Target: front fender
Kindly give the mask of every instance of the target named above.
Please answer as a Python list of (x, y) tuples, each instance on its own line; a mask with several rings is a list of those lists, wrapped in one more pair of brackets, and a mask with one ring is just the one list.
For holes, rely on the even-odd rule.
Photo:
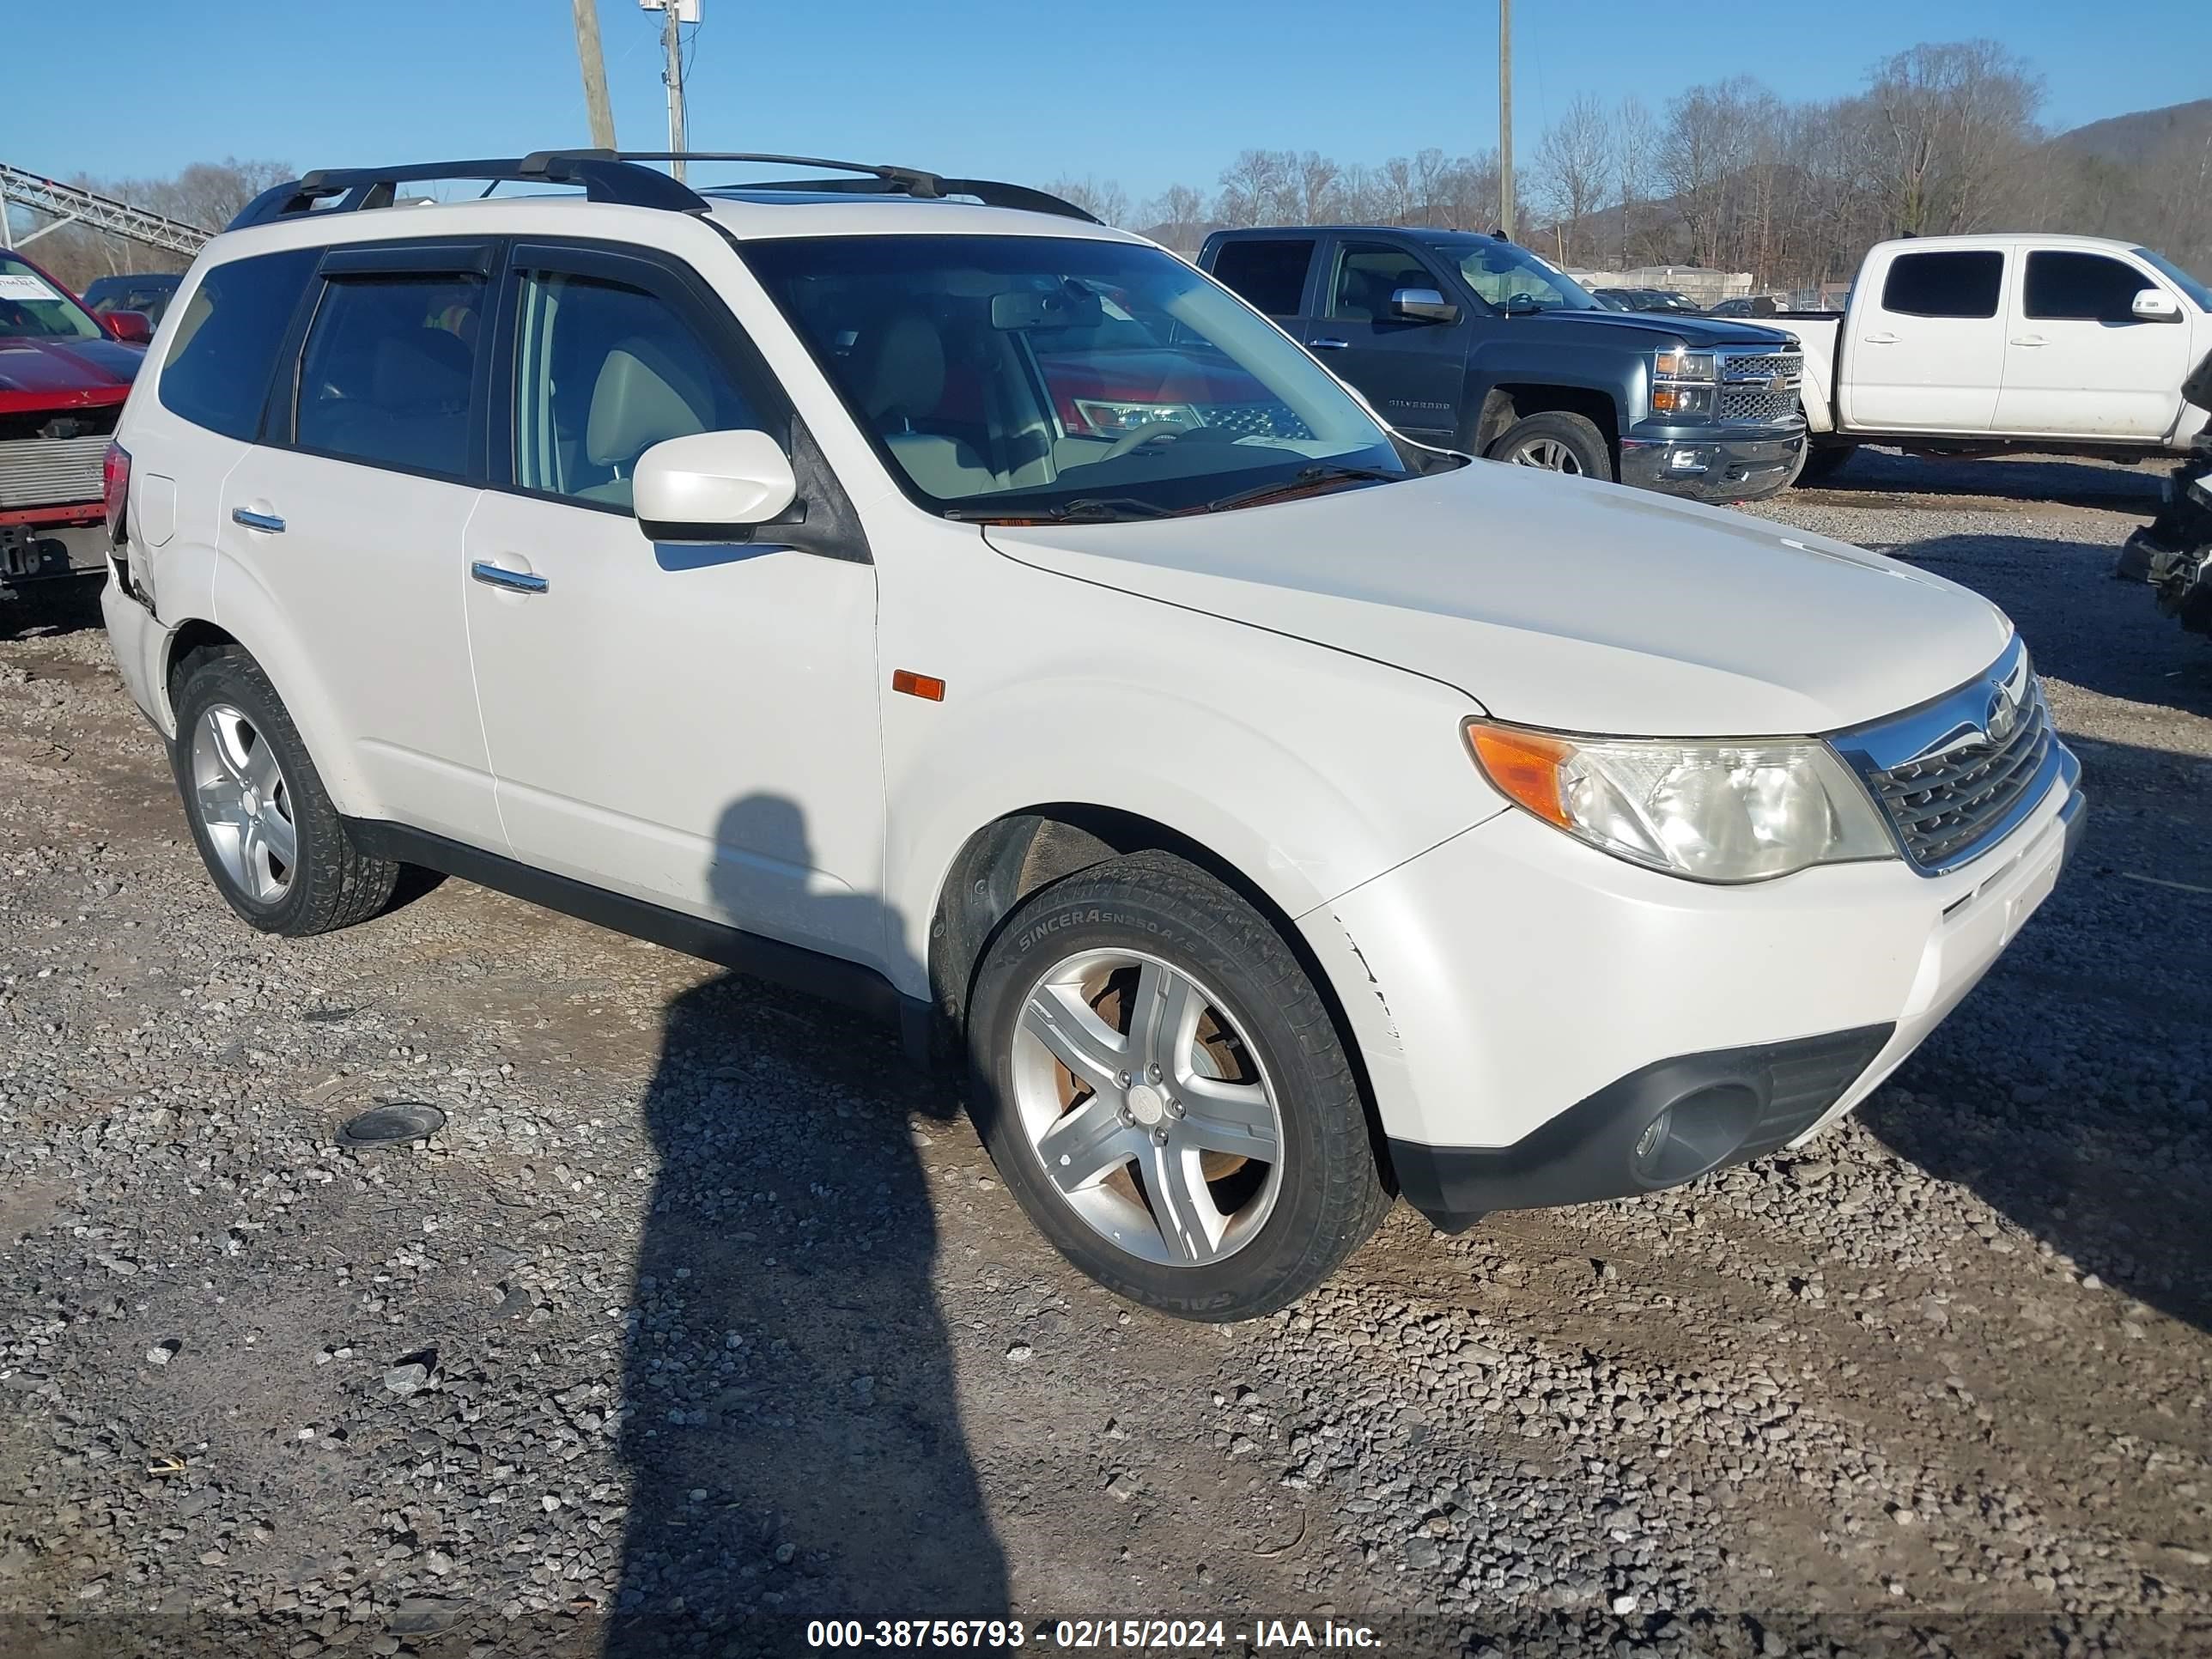
[[(1279, 650), (1332, 659), (1330, 673), (1304, 685), (1295, 670), (1248, 679), (1243, 706), (1214, 684), (1177, 684), (1161, 675), (1067, 675), (1027, 684), (1011, 683), (952, 703), (886, 710), (888, 822), (885, 888), (906, 947), (893, 957), (915, 981), (899, 988), (926, 996), (930, 923), (955, 859), (975, 832), (1009, 815), (1071, 805), (1100, 807), (1150, 820), (1208, 849), (1294, 919), (1503, 808), (1459, 745), (1458, 721), (1473, 709), (1449, 687), (1299, 642), (1276, 640)], [(1264, 721), (1249, 694), (1255, 689), (1269, 700)], [(1186, 679), (1206, 683), (1211, 674), (1186, 668)]]

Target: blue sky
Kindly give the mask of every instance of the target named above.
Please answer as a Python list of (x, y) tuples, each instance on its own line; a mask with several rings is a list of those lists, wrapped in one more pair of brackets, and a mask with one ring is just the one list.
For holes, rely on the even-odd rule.
[[(1438, 146), (1456, 153), (1487, 147), (1496, 133), (1495, 8), (1486, 0), (1200, 0), (1200, 3), (1042, 5), (1035, 0), (837, 0), (829, 5), (707, 0), (690, 81), (692, 147), (823, 153), (1042, 184), (1060, 174), (1115, 179), (1137, 199), (1179, 180), (1209, 189), (1239, 148), (1316, 148), (1352, 162)], [(13, 80), (0, 159), (51, 175), (149, 176), (227, 155), (289, 161), (298, 167), (507, 153), (588, 140), (567, 0), (106, 0), (64, 70)], [(1729, 4), (1707, 0), (1521, 0), (1516, 15), (1518, 143), (1529, 155), (1546, 123), (1585, 88), (1609, 100), (1633, 89), (1656, 107), (1687, 83), (1748, 72), (1790, 99), (1850, 92), (1875, 58), (1920, 40), (1993, 35), (2031, 58), (2047, 79), (2046, 121), (2056, 128), (2212, 94), (2212, 6), (2204, 0), (1854, 0), (1834, 5)], [(639, 149), (665, 145), (656, 27), (632, 0), (599, 0), (619, 140)]]

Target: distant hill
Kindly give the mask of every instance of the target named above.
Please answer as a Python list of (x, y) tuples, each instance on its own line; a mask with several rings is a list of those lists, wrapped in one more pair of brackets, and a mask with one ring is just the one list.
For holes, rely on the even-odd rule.
[(2124, 166), (2139, 163), (2168, 150), (2168, 146), (2196, 148), (2212, 142), (2212, 98), (2156, 109), (2136, 112), (2084, 125), (2061, 134), (2050, 141), (2050, 147)]

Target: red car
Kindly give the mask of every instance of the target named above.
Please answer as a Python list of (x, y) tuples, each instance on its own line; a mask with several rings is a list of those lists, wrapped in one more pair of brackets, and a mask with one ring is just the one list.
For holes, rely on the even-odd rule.
[(28, 582), (99, 571), (104, 562), (103, 457), (152, 331), (142, 313), (121, 312), (96, 316), (56, 280), (21, 254), (0, 250), (0, 593)]

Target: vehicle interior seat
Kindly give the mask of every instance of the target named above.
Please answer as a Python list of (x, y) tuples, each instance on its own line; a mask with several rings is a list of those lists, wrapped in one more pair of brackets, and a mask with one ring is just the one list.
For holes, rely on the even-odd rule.
[(1007, 482), (987, 465), (971, 445), (950, 435), (916, 428), (937, 413), (945, 394), (947, 370), (945, 343), (935, 323), (918, 308), (897, 311), (866, 331), (858, 345), (857, 382), (864, 410), (882, 431), (884, 443), (914, 482), (927, 494), (945, 499), (1004, 489)]
[(633, 335), (612, 344), (599, 368), (586, 420), (582, 442), (583, 459), (592, 467), (611, 474), (604, 481), (568, 491), (579, 499), (630, 506), (634, 498), (633, 472), (638, 459), (656, 443), (708, 430), (714, 402), (711, 386), (655, 343)]

